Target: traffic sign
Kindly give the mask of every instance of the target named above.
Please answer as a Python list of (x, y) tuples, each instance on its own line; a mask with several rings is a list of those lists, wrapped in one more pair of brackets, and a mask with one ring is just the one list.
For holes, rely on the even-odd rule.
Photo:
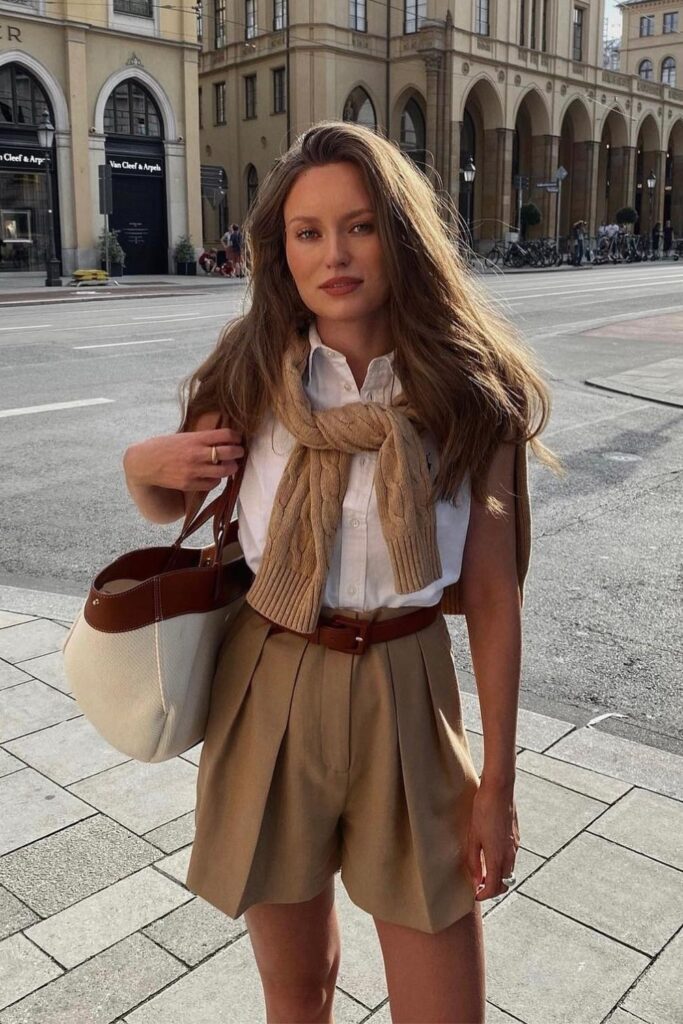
[(555, 176), (556, 180), (561, 181), (565, 179), (568, 175), (568, 172), (561, 164), (556, 171)]

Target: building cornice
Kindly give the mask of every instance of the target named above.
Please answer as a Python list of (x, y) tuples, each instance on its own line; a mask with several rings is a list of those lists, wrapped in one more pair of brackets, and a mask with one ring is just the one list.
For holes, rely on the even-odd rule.
[(14, 22), (34, 24), (42, 27), (49, 26), (66, 29), (74, 28), (93, 34), (109, 36), (140, 46), (150, 43), (197, 51), (201, 52), (201, 45), (197, 42), (185, 41), (178, 39), (172, 39), (162, 35), (152, 35), (129, 33), (122, 30), (69, 18), (58, 18), (48, 15), (19, 12), (9, 8), (5, 9), (0, 4), (0, 15), (9, 15)]

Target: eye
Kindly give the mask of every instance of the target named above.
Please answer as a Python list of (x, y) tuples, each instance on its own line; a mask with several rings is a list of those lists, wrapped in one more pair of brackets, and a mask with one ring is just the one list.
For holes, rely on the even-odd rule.
[[(296, 233), (296, 238), (302, 238), (306, 240), (305, 236), (307, 236), (311, 233), (317, 233), (312, 229), (304, 229)], [(360, 222), (352, 226), (352, 230), (358, 227), (365, 228), (372, 230), (374, 226), (371, 222)]]

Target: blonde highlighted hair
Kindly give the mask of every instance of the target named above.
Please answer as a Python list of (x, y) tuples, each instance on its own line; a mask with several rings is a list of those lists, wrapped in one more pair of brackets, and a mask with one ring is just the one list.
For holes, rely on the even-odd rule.
[(247, 294), (249, 311), (226, 325), (210, 357), (181, 384), (182, 429), (187, 429), (203, 411), (219, 411), (249, 442), (280, 390), (282, 358), (293, 329), (305, 333), (314, 315), (303, 303), (286, 262), (283, 203), (299, 174), (310, 168), (349, 160), (360, 169), (373, 206), (391, 288), (388, 309), (391, 336), (395, 346), (394, 367), (406, 395), (437, 440), (440, 467), (434, 483), (434, 497), (454, 501), (465, 472), (469, 470), (473, 495), (496, 514), (503, 507), (486, 490), (486, 475), (496, 447), (504, 440), (529, 441), (537, 458), (558, 474), (565, 471), (557, 457), (538, 439), (550, 416), (550, 394), (534, 355), (514, 326), (495, 308), (469, 270), (460, 253), (457, 234), (458, 215), (449, 199), (436, 193), (429, 180), (393, 142), (356, 123), (325, 120), (303, 131), (264, 179), (243, 223), (244, 254), (250, 271)]

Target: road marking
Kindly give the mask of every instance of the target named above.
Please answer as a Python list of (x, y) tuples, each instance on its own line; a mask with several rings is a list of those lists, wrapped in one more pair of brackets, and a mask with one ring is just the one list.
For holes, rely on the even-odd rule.
[[(633, 289), (635, 283), (631, 283), (620, 285), (612, 285), (604, 287), (567, 289), (553, 292), (521, 293), (497, 296), (505, 301), (518, 301), (537, 298), (544, 298), (554, 296), (570, 296), (578, 294), (583, 294), (589, 296), (597, 292), (616, 290)], [(654, 287), (668, 283), (669, 282), (663, 280), (653, 282), (639, 283), (637, 288)]]
[(6, 418), (16, 416), (74, 408), (112, 403), (115, 400), (104, 398), (94, 398), (96, 399), (74, 401), (19, 408), (4, 410), (0, 410), (0, 418)]
[(0, 331), (5, 332), (5, 331), (28, 330), (39, 329), (44, 328), (48, 328), (52, 326), (51, 324), (41, 324), (37, 325), (24, 325), (20, 326), (4, 327), (0, 328)]
[(142, 340), (131, 341), (112, 343), (105, 343), (93, 345), (73, 346), (74, 350), (93, 349), (138, 345), (142, 345), (165, 342), (173, 340), (172, 338), (168, 337), (166, 338), (162, 338)]
[(619, 314), (612, 316), (580, 321), (576, 321), (561, 325), (557, 330), (530, 335), (529, 339), (533, 341), (569, 333), (574, 333), (577, 329), (607, 326), (611, 324), (620, 322), (627, 323), (636, 319), (641, 319), (645, 316), (653, 314), (657, 316), (683, 311), (683, 306), (679, 304), (668, 307), (659, 307), (654, 310), (646, 310), (633, 314)]
[(169, 316), (152, 316), (134, 317), (136, 321), (169, 321), (192, 320), (199, 319), (216, 318), (224, 316), (222, 310), (220, 313), (199, 315)]

